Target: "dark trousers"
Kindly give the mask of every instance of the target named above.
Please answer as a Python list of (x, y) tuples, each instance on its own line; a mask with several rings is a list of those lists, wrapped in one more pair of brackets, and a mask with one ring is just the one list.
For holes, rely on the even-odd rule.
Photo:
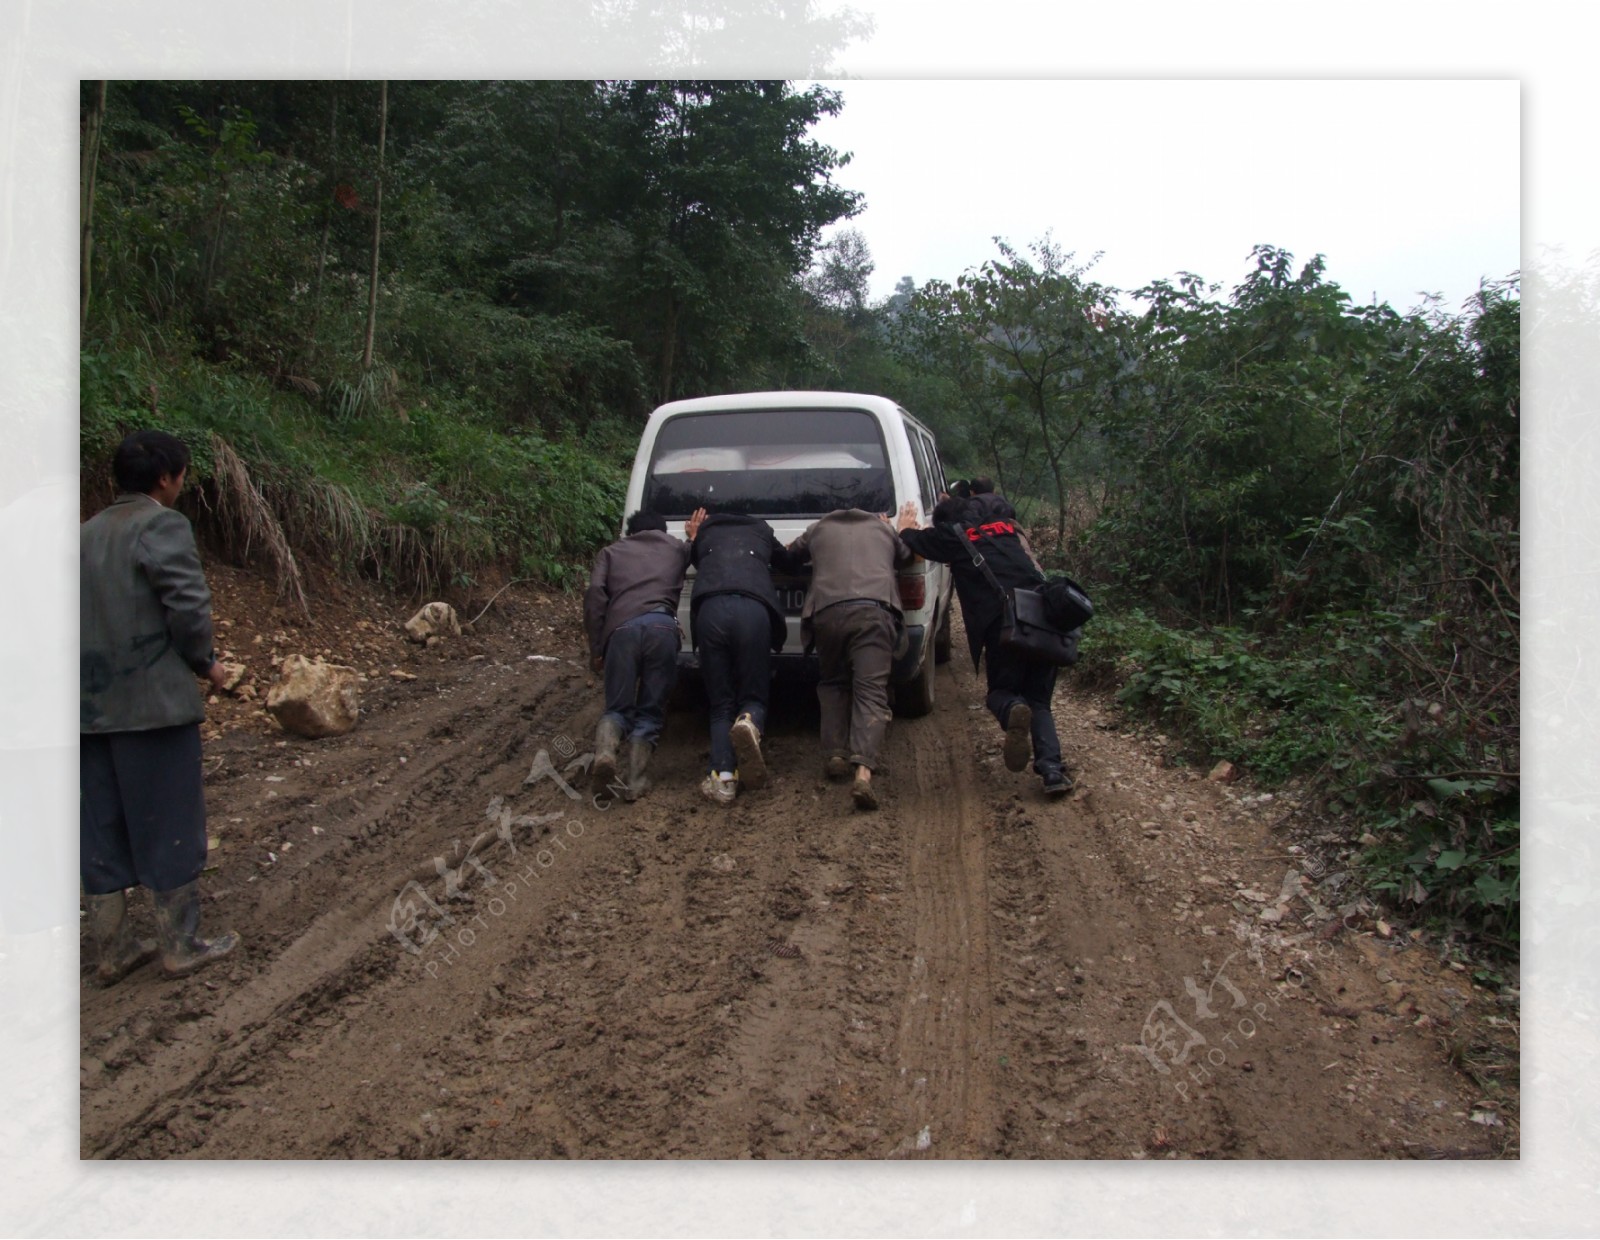
[(677, 656), (680, 640), (675, 616), (664, 613), (646, 613), (619, 626), (609, 637), (604, 656), (605, 717), (612, 719), (621, 730), (623, 738), (655, 744), (664, 726), (667, 702), (678, 679)]
[(815, 614), (812, 623), (821, 676), (818, 688), (822, 747), (825, 757), (842, 756), (855, 764), (876, 770), (890, 715), (887, 690), (895, 639), (894, 617), (877, 605), (845, 603), (831, 606)]
[(694, 612), (694, 631), (706, 695), (709, 703), (710, 761), (712, 771), (733, 771), (735, 758), (729, 737), (732, 722), (747, 711), (759, 730), (764, 730), (770, 690), (772, 623), (768, 609), (757, 600), (738, 594), (718, 594), (704, 599)]
[(80, 735), (80, 874), (87, 895), (111, 894), (140, 884), (158, 893), (174, 890), (198, 879), (206, 863), (207, 847), (199, 725), (194, 723), (144, 731)]
[(1003, 728), (1010, 709), (1018, 701), (1026, 701), (1032, 712), (1031, 733), (1034, 771), (1043, 776), (1062, 770), (1061, 748), (1051, 710), (1051, 703), (1058, 670), (1056, 666), (1025, 659), (1000, 646), (1000, 626), (997, 620), (984, 633), (984, 656), (988, 689), (985, 704)]

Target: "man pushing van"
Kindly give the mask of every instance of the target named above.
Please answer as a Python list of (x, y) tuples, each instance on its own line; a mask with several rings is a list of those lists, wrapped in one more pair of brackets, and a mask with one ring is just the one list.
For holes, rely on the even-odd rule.
[(796, 567), (795, 558), (779, 543), (770, 525), (761, 518), (735, 513), (715, 513), (685, 524), (692, 545), (691, 562), (696, 574), (691, 600), (691, 634), (699, 655), (703, 681), (710, 710), (710, 770), (701, 785), (701, 793), (717, 804), (730, 804), (741, 788), (758, 789), (766, 782), (766, 765), (760, 746), (770, 692), (772, 652), (783, 648), (787, 625), (771, 578), (774, 565), (786, 572)]
[[(604, 676), (605, 710), (597, 727), (591, 779), (597, 793), (616, 785), (620, 744), (628, 742), (622, 796), (631, 802), (649, 786), (645, 772), (665, 721), (666, 705), (677, 680), (677, 656), (681, 641), (676, 609), (690, 558), (690, 544), (669, 534), (662, 516), (641, 510), (628, 517), (625, 537), (601, 550), (595, 562), (584, 604), (584, 620), (593, 669)], [(690, 541), (704, 514), (703, 508), (691, 517), (685, 529)]]
[(855, 771), (850, 794), (858, 809), (877, 809), (878, 802), (872, 781), (890, 717), (888, 684), (895, 648), (902, 629), (895, 568), (910, 561), (913, 553), (900, 541), (886, 516), (855, 509), (834, 511), (811, 525), (787, 548), (802, 562), (809, 559), (814, 569), (800, 618), (807, 648), (816, 645), (820, 668), (819, 696), (822, 747), (827, 777), (842, 778)]

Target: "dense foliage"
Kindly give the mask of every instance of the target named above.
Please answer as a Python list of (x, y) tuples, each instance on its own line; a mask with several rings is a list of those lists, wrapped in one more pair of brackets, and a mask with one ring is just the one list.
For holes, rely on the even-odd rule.
[(889, 299), (871, 300), (872, 253), (848, 220), (863, 204), (837, 180), (848, 159), (807, 136), (841, 101), (829, 89), (759, 81), (89, 83), (83, 88), (85, 240), (82, 384), (86, 486), (124, 427), (156, 424), (180, 431), (195, 448), (208, 533), (225, 550), (266, 556), (295, 591), (298, 555), (423, 591), (466, 587), (489, 570), (563, 581), (615, 530), (639, 421), (661, 399), (747, 389), (824, 387), (891, 394), (936, 428), (951, 476), (990, 473), (1020, 508), (1042, 553), (1090, 584), (1102, 604), (1079, 675), (1115, 683), (1124, 702), (1182, 735), (1196, 762), (1227, 756), (1264, 782), (1309, 778), (1365, 839), (1372, 880), (1398, 903), (1509, 945), (1517, 940), (1519, 729), (1519, 299), (1516, 279), (1486, 283), (1463, 313), (1353, 305), (1322, 264), (1259, 245), (1249, 275), (1228, 293), (1189, 272), (1119, 291), (1049, 238), (998, 255), (950, 283), (902, 278)]
[(1517, 281), (1485, 282), (1463, 315), (1353, 305), (1316, 258), (1299, 266), (1281, 249), (1258, 246), (1250, 275), (1228, 296), (1189, 273), (1125, 294), (1098, 284), (1046, 239), (1026, 259), (1010, 247), (953, 285), (925, 284), (893, 320), (892, 338), (901, 359), (944, 378), (941, 437), (1032, 504), (1040, 543), (1097, 586), (1105, 603), (1083, 672), (1112, 679), (1126, 704), (1157, 716), (1185, 736), (1196, 758), (1229, 757), (1268, 783), (1305, 775), (1366, 829), (1375, 883), (1401, 903), (1511, 945), (1518, 939), (1519, 639), (1519, 325)]
[[(558, 580), (618, 524), (630, 439), (647, 409), (672, 396), (767, 386), (806, 358), (800, 285), (824, 227), (854, 212), (858, 197), (833, 181), (844, 158), (806, 136), (813, 123), (839, 106), (835, 93), (778, 82), (294, 82), (85, 84), (85, 268), (83, 345), (86, 477), (103, 477), (104, 454), (123, 426), (174, 425), (204, 449), (213, 433), (235, 448), (266, 503), (253, 511), (303, 535), (289, 540), (422, 589), (462, 582), (492, 563)], [(212, 485), (208, 452), (202, 449), (197, 475)]]

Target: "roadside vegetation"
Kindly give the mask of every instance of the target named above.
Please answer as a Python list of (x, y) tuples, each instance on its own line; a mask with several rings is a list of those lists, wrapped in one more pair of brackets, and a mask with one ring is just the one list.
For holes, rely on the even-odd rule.
[(1181, 738), (1196, 765), (1227, 757), (1265, 784), (1305, 780), (1348, 819), (1370, 885), (1407, 916), (1514, 954), (1519, 914), (1519, 291), (1515, 276), (1488, 278), (1467, 307), (1354, 305), (1314, 257), (1258, 245), (1251, 274), (1232, 290), (1185, 272), (1122, 291), (1049, 237), (1012, 245), (951, 283), (903, 278), (887, 300), (870, 298), (871, 252), (847, 221), (864, 204), (848, 186), (848, 157), (806, 136), (839, 97), (781, 82), (91, 82), (83, 85), (82, 449), (85, 508), (104, 502), (109, 451), (126, 428), (155, 425), (182, 435), (196, 454), (191, 516), (219, 553), (264, 564), (292, 605), (305, 608), (308, 570), (372, 576), (405, 593), (466, 595), (511, 576), (570, 586), (619, 524), (626, 473), (643, 416), (662, 399), (750, 389), (822, 387), (888, 393), (935, 427), (951, 476), (988, 473), (1019, 506), (1045, 556), (1090, 586), (1099, 607), (1078, 672)]

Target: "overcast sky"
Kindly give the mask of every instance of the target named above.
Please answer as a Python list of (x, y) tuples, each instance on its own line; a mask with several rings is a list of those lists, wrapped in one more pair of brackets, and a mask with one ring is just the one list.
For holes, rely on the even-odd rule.
[(812, 136), (853, 157), (836, 179), (865, 194), (866, 208), (843, 226), (860, 229), (874, 256), (873, 296), (886, 297), (900, 277), (950, 279), (996, 255), (995, 235), (1021, 247), (1047, 233), (1082, 261), (1103, 250), (1092, 278), (1126, 290), (1185, 269), (1231, 289), (1248, 270), (1251, 246), (1263, 242), (1291, 250), (1298, 261), (1325, 254), (1328, 276), (1360, 303), (1376, 298), (1406, 311), (1430, 291), (1456, 310), (1485, 277), (1501, 278), (1519, 266), (1519, 82), (1505, 81), (946, 80), (828, 82), (843, 94), (844, 108), (815, 127)]

